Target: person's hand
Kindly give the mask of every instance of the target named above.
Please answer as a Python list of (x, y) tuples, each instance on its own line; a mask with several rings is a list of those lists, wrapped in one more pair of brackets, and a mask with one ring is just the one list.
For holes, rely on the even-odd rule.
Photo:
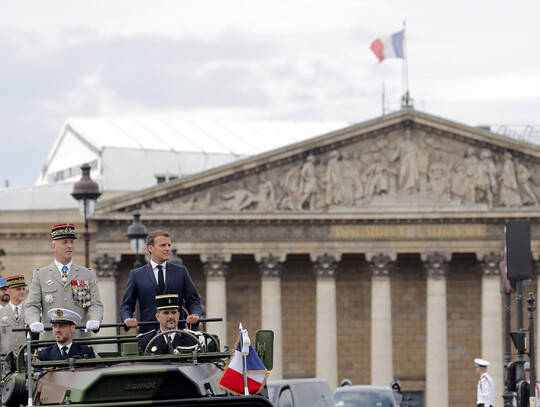
[(189, 315), (186, 319), (186, 323), (191, 325), (196, 324), (199, 320), (199, 315), (195, 314), (191, 314), (193, 315)]
[(31, 324), (30, 327), (31, 332), (36, 333), (43, 333), (45, 332), (44, 325), (40, 322), (35, 322)]
[(88, 322), (87, 320), (85, 332), (92, 331), (96, 332), (99, 330), (100, 326), (100, 322), (96, 320), (89, 320)]
[(124, 321), (124, 325), (125, 325), (129, 328), (134, 328), (138, 326), (138, 323), (136, 319), (134, 318), (129, 318), (125, 320)]

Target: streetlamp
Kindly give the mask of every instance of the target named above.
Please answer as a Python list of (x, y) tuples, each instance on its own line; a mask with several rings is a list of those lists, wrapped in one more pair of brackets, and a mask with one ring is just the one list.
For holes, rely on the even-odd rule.
[(173, 247), (172, 249), (172, 253), (169, 260), (169, 263), (183, 266), (183, 260), (178, 256), (176, 247)]
[(85, 225), (84, 239), (85, 245), (85, 267), (89, 268), (90, 264), (89, 257), (89, 247), (90, 235), (88, 229), (88, 218), (93, 215), (95, 208), (95, 204), (101, 193), (99, 190), (99, 185), (91, 179), (90, 174), (91, 166), (86, 163), (81, 166), (82, 175), (81, 180), (74, 184), (73, 193), (71, 194), (79, 203), (79, 212), (84, 217)]
[(128, 228), (126, 236), (130, 239), (131, 247), (136, 256), (136, 260), (133, 267), (137, 268), (140, 267), (142, 264), (139, 259), (139, 255), (144, 247), (145, 245), (145, 240), (148, 234), (146, 228), (139, 219), (141, 215), (139, 210), (133, 210), (133, 221)]

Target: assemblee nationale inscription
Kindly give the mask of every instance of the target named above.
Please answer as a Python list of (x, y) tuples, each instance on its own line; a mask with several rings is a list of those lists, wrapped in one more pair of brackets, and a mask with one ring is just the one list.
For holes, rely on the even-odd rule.
[(392, 238), (405, 238), (403, 239), (415, 238), (481, 238), (486, 236), (486, 225), (480, 224), (471, 224), (469, 225), (353, 225), (349, 226), (345, 225), (331, 226), (331, 236), (336, 238), (347, 239), (355, 239)]

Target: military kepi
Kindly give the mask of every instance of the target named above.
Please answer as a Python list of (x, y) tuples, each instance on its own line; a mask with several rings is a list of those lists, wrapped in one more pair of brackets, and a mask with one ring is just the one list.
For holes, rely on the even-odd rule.
[(76, 325), (81, 320), (81, 316), (77, 313), (73, 311), (67, 309), (59, 308), (54, 308), (46, 312), (51, 321), (51, 324), (55, 323), (72, 324)]
[(23, 275), (18, 275), (16, 276), (6, 277), (7, 287), (10, 288), (26, 287), (25, 279)]
[(165, 295), (162, 295), (156, 296), (156, 302), (157, 310), (176, 308), (179, 308), (178, 299), (178, 295), (176, 294), (169, 294)]
[(75, 233), (75, 228), (74, 224), (65, 223), (61, 224), (55, 225), (51, 227), (51, 234), (52, 240), (67, 239), (76, 239), (77, 237)]
[(479, 358), (475, 358), (474, 361), (476, 367), (481, 367), (485, 368), (486, 367), (491, 363), (486, 360)]

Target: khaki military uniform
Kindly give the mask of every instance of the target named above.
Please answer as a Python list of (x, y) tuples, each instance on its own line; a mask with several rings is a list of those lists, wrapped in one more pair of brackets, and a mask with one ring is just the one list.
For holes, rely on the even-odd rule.
[[(54, 308), (62, 308), (71, 310), (77, 313), (82, 317), (79, 325), (86, 325), (87, 320), (98, 320), (101, 324), (103, 317), (103, 305), (100, 298), (97, 280), (92, 270), (72, 263), (66, 283), (62, 283), (61, 274), (54, 262), (48, 266), (34, 271), (26, 301), (25, 316), (28, 326), (35, 322), (41, 322), (47, 327), (51, 325), (47, 312)], [(52, 331), (46, 331), (39, 339), (52, 339)], [(81, 331), (76, 330), (75, 337), (84, 336)]]
[[(26, 331), (12, 332), (12, 329), (17, 328), (24, 328), (25, 326), (24, 316), (22, 315), (17, 319), (10, 305), (9, 304), (0, 310), (0, 354), (4, 355), (11, 351), (18, 354), (19, 347), (25, 343), (26, 339)], [(22, 306), (23, 312), (26, 308), (23, 301)]]

